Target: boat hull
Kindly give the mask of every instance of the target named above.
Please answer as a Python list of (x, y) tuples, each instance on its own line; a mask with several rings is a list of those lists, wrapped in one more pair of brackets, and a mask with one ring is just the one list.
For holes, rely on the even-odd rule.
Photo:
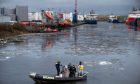
[(32, 78), (35, 82), (40, 83), (54, 82), (72, 82), (79, 81), (83, 81), (87, 80), (87, 74), (82, 75), (84, 76), (70, 77), (61, 77), (51, 76), (39, 74), (35, 74), (35, 75), (30, 74), (30, 76), (29, 74), (30, 78)]
[(129, 21), (126, 22), (126, 24), (132, 26), (136, 27), (140, 27), (140, 18), (136, 18), (136, 19)]
[(97, 20), (85, 20), (85, 24), (97, 24)]
[(113, 20), (109, 19), (108, 22), (111, 23), (119, 23), (119, 20), (114, 20), (116, 19)]
[(139, 25), (139, 21), (138, 21), (140, 17), (140, 11), (138, 10), (134, 10), (130, 13), (129, 14), (125, 22), (127, 26), (128, 25), (133, 26)]

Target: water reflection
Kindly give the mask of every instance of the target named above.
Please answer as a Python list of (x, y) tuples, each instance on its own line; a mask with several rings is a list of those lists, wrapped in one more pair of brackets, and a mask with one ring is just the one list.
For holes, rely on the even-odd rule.
[(118, 24), (112, 24), (108, 27), (111, 29), (116, 28), (116, 25)]
[[(32, 34), (20, 36), (24, 39), (24, 42), (17, 43), (13, 42), (9, 43), (4, 47), (0, 48), (0, 83), (3, 84), (34, 84), (34, 81), (28, 77), (29, 72), (31, 72), (31, 71), (44, 74), (45, 73), (51, 74), (55, 74), (56, 73), (55, 66), (54, 68), (55, 62), (59, 59), (63, 64), (67, 64), (71, 62), (72, 64), (76, 64), (80, 61), (83, 61), (85, 66), (85, 70), (89, 72), (87, 81), (85, 82), (75, 82), (75, 84), (131, 84), (135, 84), (135, 80), (136, 82), (139, 75), (140, 67), (139, 68), (140, 63), (139, 58), (140, 60), (140, 32), (135, 32), (135, 31), (131, 29), (128, 31), (126, 26), (122, 24), (111, 24), (104, 22), (99, 22), (98, 25), (84, 25), (78, 26), (74, 28), (67, 29), (59, 33), (40, 34), (40, 33), (36, 34)], [(66, 84), (72, 84), (70, 83), (63, 83)]]
[(135, 31), (140, 31), (140, 27), (131, 26), (127, 26), (128, 30), (133, 29)]
[(52, 39), (47, 39), (45, 40), (44, 41), (42, 45), (42, 50), (44, 50), (52, 48), (54, 43), (56, 42)]
[(78, 48), (77, 44), (77, 40), (78, 36), (77, 38), (78, 31), (77, 33), (77, 28), (74, 28), (73, 31), (74, 44), (74, 46), (75, 55), (77, 55), (78, 51), (77, 53)]

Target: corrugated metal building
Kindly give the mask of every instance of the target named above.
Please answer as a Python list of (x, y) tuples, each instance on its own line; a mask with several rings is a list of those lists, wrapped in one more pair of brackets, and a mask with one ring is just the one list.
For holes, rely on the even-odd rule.
[(0, 15), (4, 15), (4, 8), (0, 8)]
[[(12, 9), (10, 8), (4, 8), (6, 7), (0, 8), (0, 12), (1, 18), (3, 15), (3, 19), (5, 17), (6, 20), (8, 16), (9, 17), (11, 18), (11, 21), (28, 21), (28, 7), (26, 6), (15, 6), (17, 7)], [(7, 16), (7, 17), (6, 18), (6, 16)]]
[(0, 8), (0, 15), (2, 15), (6, 16), (11, 14), (15, 14), (15, 9), (5, 8)]
[(7, 15), (11, 17), (11, 21), (16, 21), (16, 15), (14, 14), (8, 14), (10, 15)]
[(10, 22), (11, 21), (11, 17), (9, 16), (0, 16), (0, 23)]
[(16, 6), (16, 20), (19, 21), (28, 21), (28, 6)]
[(15, 13), (15, 9), (13, 9), (5, 8), (4, 11), (4, 15), (16, 14)]

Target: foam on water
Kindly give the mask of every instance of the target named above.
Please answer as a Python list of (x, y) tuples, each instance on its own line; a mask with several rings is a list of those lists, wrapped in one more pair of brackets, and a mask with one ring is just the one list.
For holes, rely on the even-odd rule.
[(86, 65), (91, 67), (95, 65), (102, 65), (100, 66), (110, 65), (114, 63), (107, 61), (100, 61), (98, 62), (84, 62)]
[(111, 65), (112, 63), (108, 61), (101, 61), (97, 64), (102, 65)]
[(0, 58), (1, 61), (5, 61), (11, 58), (12, 57), (3, 57), (5, 58)]

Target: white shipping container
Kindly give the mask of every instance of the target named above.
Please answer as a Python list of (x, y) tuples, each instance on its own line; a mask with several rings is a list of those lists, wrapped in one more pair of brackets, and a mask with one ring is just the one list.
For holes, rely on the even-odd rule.
[(41, 12), (31, 12), (33, 13), (28, 13), (28, 17), (29, 21), (36, 20), (42, 20), (42, 16)]
[(63, 13), (63, 20), (68, 19), (72, 21), (73, 21), (73, 14), (71, 13)]
[(11, 21), (11, 17), (9, 16), (0, 16), (0, 23), (10, 22)]
[(78, 15), (78, 21), (83, 21), (84, 20), (84, 16), (82, 15)]

